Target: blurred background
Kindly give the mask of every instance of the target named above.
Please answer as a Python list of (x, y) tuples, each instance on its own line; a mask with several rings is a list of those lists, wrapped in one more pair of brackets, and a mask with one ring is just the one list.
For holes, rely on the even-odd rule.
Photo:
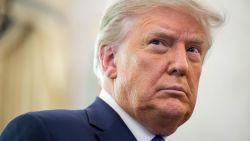
[[(92, 70), (94, 43), (98, 28), (99, 21), (106, 6), (110, 2), (107, 0), (93, 0), (89, 1), (81, 0), (0, 0), (0, 101), (0, 133), (9, 121), (18, 115), (30, 111), (50, 109), (82, 109), (91, 103), (98, 94), (100, 89), (96, 78)], [(207, 4), (217, 9), (226, 15), (226, 21), (222, 28), (216, 31), (216, 37), (212, 48), (209, 53), (203, 69), (203, 73), (201, 79), (198, 99), (196, 108), (194, 113), (190, 120), (178, 129), (176, 133), (169, 137), (171, 141), (181, 141), (185, 140), (192, 141), (249, 141), (250, 139), (250, 72), (250, 64), (249, 57), (250, 47), (249, 43), (250, 37), (250, 21), (249, 10), (250, 1), (246, 0), (229, 1), (227, 0), (206, 0)]]

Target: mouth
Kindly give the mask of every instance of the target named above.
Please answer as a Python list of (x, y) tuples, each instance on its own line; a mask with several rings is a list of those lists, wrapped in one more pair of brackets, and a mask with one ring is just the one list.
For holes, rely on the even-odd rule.
[(162, 87), (158, 90), (163, 93), (170, 94), (168, 95), (182, 96), (186, 96), (186, 92), (184, 88), (182, 86), (174, 85), (173, 86), (163, 87)]

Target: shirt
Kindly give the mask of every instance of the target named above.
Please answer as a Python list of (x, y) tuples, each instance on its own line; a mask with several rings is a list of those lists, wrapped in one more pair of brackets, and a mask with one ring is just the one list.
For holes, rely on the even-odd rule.
[[(103, 89), (102, 89), (100, 93), (99, 97), (110, 106), (113, 110), (117, 112), (117, 113), (121, 118), (124, 122), (135, 137), (138, 141), (151, 141), (151, 139), (153, 139), (155, 135), (151, 133), (143, 126), (133, 118), (127, 113), (119, 106), (111, 95)], [(164, 137), (165, 141), (167, 141), (166, 137)]]

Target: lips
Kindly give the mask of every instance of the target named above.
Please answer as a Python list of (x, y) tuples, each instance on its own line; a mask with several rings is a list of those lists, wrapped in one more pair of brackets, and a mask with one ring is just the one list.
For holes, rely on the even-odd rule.
[(186, 95), (187, 94), (184, 88), (184, 87), (177, 85), (171, 85), (173, 86), (162, 87), (158, 90), (160, 91), (168, 94), (181, 95)]

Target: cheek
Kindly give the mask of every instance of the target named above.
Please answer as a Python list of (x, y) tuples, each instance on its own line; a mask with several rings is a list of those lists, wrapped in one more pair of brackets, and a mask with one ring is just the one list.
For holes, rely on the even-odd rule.
[(190, 70), (193, 72), (191, 72), (189, 77), (190, 77), (188, 82), (189, 84), (190, 89), (191, 93), (191, 95), (192, 99), (195, 103), (198, 91), (199, 82), (201, 73), (201, 65), (198, 65), (192, 68), (194, 69)]
[(156, 61), (148, 56), (140, 54), (132, 55), (131, 54), (125, 58), (123, 58), (119, 64), (118, 69), (118, 78), (123, 80), (121, 80), (128, 94), (132, 96), (128, 97), (134, 100), (132, 101), (137, 101), (146, 100), (148, 96), (149, 97), (152, 92), (153, 94), (153, 85), (156, 84), (156, 83), (160, 76), (159, 70), (156, 69), (162, 65), (157, 65)]
[(132, 96), (134, 103), (135, 106), (136, 104), (136, 107), (140, 107), (147, 103), (151, 103), (149, 102), (152, 101), (152, 97), (154, 96), (155, 92), (155, 85), (157, 84), (161, 77), (164, 72), (164, 68), (163, 67), (165, 66), (163, 62), (159, 58), (155, 58), (149, 55), (139, 55), (135, 58), (136, 62), (132, 68), (131, 73), (131, 78), (133, 85), (131, 86), (131, 90), (133, 90), (133, 96)]
[(138, 53), (134, 54), (130, 53), (130, 55), (125, 57), (121, 60), (122, 62), (122, 66), (119, 67), (123, 69), (123, 75), (127, 77), (128, 80), (132, 81), (132, 83), (141, 84), (141, 85), (145, 85), (148, 83), (149, 83), (153, 84), (157, 79), (160, 76), (159, 69), (161, 65), (159, 63), (159, 59), (154, 59), (148, 55), (144, 53)]
[(196, 89), (197, 91), (198, 89), (199, 83), (201, 72), (201, 68), (202, 68), (200, 64), (198, 67), (194, 69), (194, 79), (195, 83), (194, 81)]
[(160, 78), (165, 72), (166, 61), (164, 61), (164, 58), (147, 53), (145, 53), (138, 56), (137, 61), (137, 66), (141, 77), (147, 79), (147, 81), (143, 81), (143, 83), (149, 83), (150, 87), (152, 87)]

